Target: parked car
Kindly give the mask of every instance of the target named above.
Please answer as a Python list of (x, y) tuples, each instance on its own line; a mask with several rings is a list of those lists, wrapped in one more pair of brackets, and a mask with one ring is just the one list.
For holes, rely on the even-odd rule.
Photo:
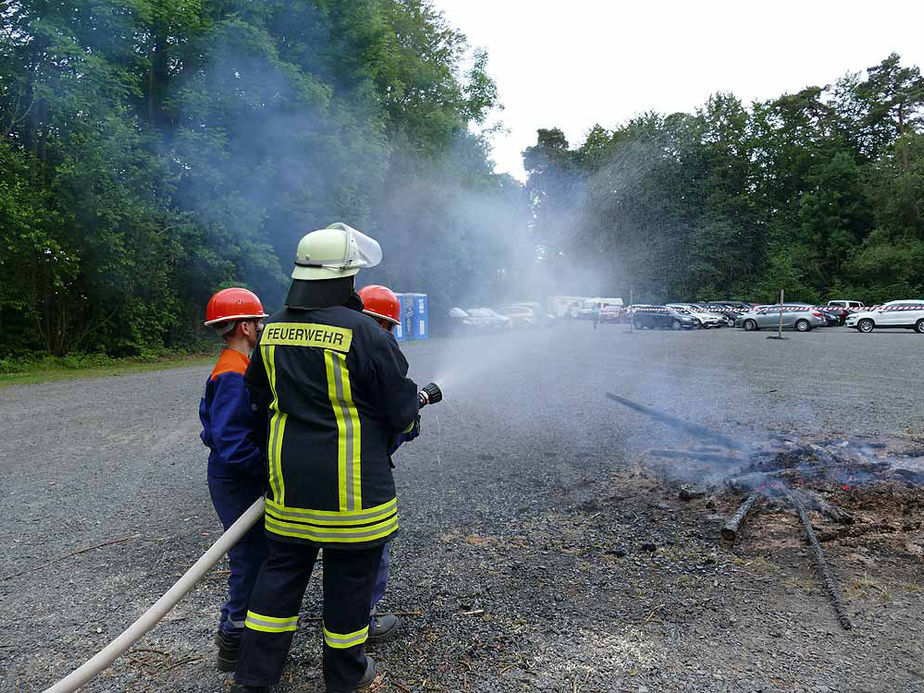
[(556, 322), (557, 317), (551, 313), (539, 302), (519, 302), (511, 305), (511, 307), (524, 307), (532, 310), (536, 325), (547, 326)]
[(833, 313), (838, 316), (840, 325), (845, 324), (846, 319), (850, 313), (865, 309), (863, 302), (848, 300), (838, 300), (830, 300), (823, 310), (827, 313)]
[(755, 305), (739, 301), (727, 300), (719, 300), (715, 301), (709, 301), (708, 304), (713, 305), (719, 305), (726, 306), (738, 312), (746, 312), (752, 309)]
[(740, 325), (747, 331), (778, 327), (780, 323), (780, 316), (782, 310), (782, 325), (784, 329), (794, 329), (801, 332), (806, 332), (814, 328), (827, 326), (827, 320), (821, 310), (808, 304), (789, 303), (781, 305), (775, 304), (760, 306), (742, 315)]
[(874, 329), (887, 328), (896, 328), (913, 329), (920, 333), (924, 334), (924, 300), (896, 300), (862, 311), (851, 313), (847, 318), (845, 325), (864, 333), (871, 333)]
[(511, 325), (510, 319), (485, 308), (471, 308), (466, 310), (458, 307), (453, 307), (447, 313), (451, 321), (453, 332), (468, 332), (487, 331), (503, 329), (508, 329)]
[(843, 325), (847, 314), (845, 310), (834, 308), (829, 308), (825, 306), (821, 306), (817, 308), (825, 317), (827, 324), (826, 326), (838, 326)]
[(633, 305), (629, 309), (634, 328), (640, 330), (646, 328), (650, 329), (659, 328), (669, 328), (675, 330), (696, 328), (697, 320), (689, 314), (679, 312), (666, 306), (642, 305)]
[(827, 305), (830, 307), (841, 307), (850, 310), (856, 310), (866, 308), (862, 302), (853, 300), (843, 300), (839, 299), (837, 300), (830, 300)]
[(470, 318), (474, 320), (480, 329), (489, 330), (498, 330), (509, 329), (512, 325), (512, 319), (501, 315), (490, 309), (481, 307), (467, 309)]
[(628, 318), (628, 313), (626, 307), (615, 305), (608, 305), (601, 310), (599, 318), (600, 322), (616, 323), (627, 322)]
[(701, 303), (695, 304), (703, 309), (720, 315), (724, 317), (725, 321), (728, 326), (733, 326), (737, 317), (748, 309), (737, 308), (729, 304), (715, 303)]
[(707, 328), (722, 327), (728, 324), (724, 316), (692, 304), (667, 304), (667, 307), (689, 315), (698, 321), (703, 328)]
[(535, 312), (532, 308), (522, 305), (512, 305), (502, 307), (497, 309), (496, 313), (509, 319), (513, 328), (528, 328), (537, 326), (538, 322)]

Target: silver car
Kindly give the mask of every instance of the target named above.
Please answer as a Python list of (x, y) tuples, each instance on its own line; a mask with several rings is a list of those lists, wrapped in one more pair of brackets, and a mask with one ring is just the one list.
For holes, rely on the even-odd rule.
[(823, 327), (827, 325), (827, 321), (823, 313), (815, 307), (808, 304), (776, 304), (772, 305), (759, 306), (741, 316), (741, 326), (747, 331), (753, 331), (766, 328), (778, 328), (780, 321), (780, 317), (782, 309), (782, 325), (784, 329), (792, 329), (802, 332), (806, 332), (817, 327)]

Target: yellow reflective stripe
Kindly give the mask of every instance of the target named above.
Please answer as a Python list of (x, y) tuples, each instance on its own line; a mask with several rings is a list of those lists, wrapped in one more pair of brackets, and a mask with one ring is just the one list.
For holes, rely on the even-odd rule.
[(363, 628), (352, 633), (346, 634), (341, 634), (333, 633), (323, 626), (324, 639), (325, 643), (333, 648), (340, 649), (345, 649), (366, 642), (368, 635), (368, 625)]
[(266, 530), (275, 534), (322, 543), (357, 543), (374, 541), (389, 536), (399, 528), (397, 515), (383, 522), (368, 526), (353, 528), (323, 528), (280, 521), (267, 514), (265, 518), (265, 526)]
[(402, 433), (410, 433), (413, 429), (415, 425), (416, 421), (416, 419), (411, 421), (411, 422), (406, 429), (400, 432)]
[(271, 633), (277, 633), (291, 631), (295, 631), (297, 626), (298, 615), (291, 617), (275, 617), (263, 615), (252, 611), (248, 611), (245, 622), (245, 627), (255, 630)]
[(328, 394), (336, 420), (338, 431), (338, 506), (341, 511), (348, 510), (347, 505), (346, 486), (343, 482), (346, 476), (346, 464), (347, 460), (346, 445), (346, 423), (340, 400), (338, 396), (337, 379), (337, 370), (334, 363), (334, 351), (324, 350), (324, 357), (328, 386)]
[(347, 486), (347, 511), (362, 508), (361, 483), (361, 429), (358, 411), (353, 402), (349, 372), (345, 364), (346, 354), (336, 354), (340, 368), (340, 384), (342, 389), (343, 403), (349, 416), (347, 428), (348, 435), (347, 446), (347, 476), (345, 481)]
[(267, 511), (280, 519), (300, 522), (322, 524), (350, 525), (365, 524), (383, 519), (396, 512), (397, 508), (397, 499), (395, 498), (386, 503), (370, 508), (347, 512), (318, 510), (286, 507), (267, 498), (266, 505)]
[(283, 437), (287, 415), (279, 410), (279, 399), (276, 385), (275, 346), (266, 346), (264, 350), (264, 362), (268, 375), (273, 398), (271, 409), (274, 413), (271, 419), (267, 453), (268, 461), (270, 487), (272, 491), (274, 500), (279, 503), (284, 503), (284, 483), (282, 473), (282, 463), (281, 454)]

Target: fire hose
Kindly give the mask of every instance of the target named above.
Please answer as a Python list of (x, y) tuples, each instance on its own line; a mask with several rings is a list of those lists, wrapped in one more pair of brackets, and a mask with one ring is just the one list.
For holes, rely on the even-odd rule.
[[(113, 662), (147, 633), (173, 609), (176, 605), (264, 514), (265, 500), (261, 497), (248, 508), (168, 591), (133, 623), (103, 649), (66, 677), (45, 690), (44, 693), (70, 693), (77, 690), (110, 666)], [(442, 400), (442, 392), (435, 383), (429, 383), (418, 394), (418, 400), (421, 408), (429, 404), (434, 404)]]
[(66, 677), (47, 689), (43, 693), (69, 693), (77, 690), (104, 670), (116, 659), (154, 627), (264, 514), (265, 500), (261, 497), (232, 525), (166, 593), (139, 618), (101, 651)]

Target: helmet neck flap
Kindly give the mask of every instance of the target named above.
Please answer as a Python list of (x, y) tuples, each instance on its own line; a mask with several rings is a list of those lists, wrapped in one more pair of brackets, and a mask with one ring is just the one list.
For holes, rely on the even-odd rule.
[(350, 299), (354, 298), (359, 304), (358, 310), (362, 310), (362, 302), (354, 292), (354, 276), (350, 276), (334, 279), (312, 280), (305, 280), (293, 279), (285, 301), (287, 307), (298, 310), (311, 310), (343, 305), (354, 308), (350, 303)]

